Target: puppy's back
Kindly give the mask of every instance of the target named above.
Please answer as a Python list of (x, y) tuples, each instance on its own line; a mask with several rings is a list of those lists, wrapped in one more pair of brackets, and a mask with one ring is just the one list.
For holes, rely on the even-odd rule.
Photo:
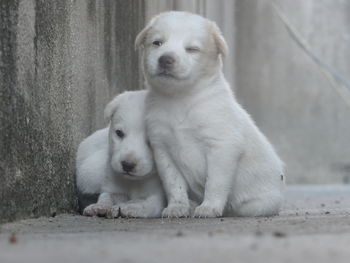
[(103, 129), (98, 130), (86, 138), (79, 144), (76, 156), (76, 161), (78, 167), (88, 156), (89, 156), (94, 152), (108, 146), (108, 127)]
[(85, 194), (95, 194), (100, 192), (102, 178), (105, 171), (106, 164), (108, 157), (108, 127), (97, 131), (85, 139), (81, 142), (78, 148), (76, 159), (76, 179), (78, 191)]

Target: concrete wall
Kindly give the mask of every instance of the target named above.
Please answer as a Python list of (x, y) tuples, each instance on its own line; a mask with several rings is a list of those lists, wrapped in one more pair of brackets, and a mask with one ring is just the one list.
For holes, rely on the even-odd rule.
[[(74, 182), (74, 157), (77, 144), (92, 131), (105, 125), (102, 115), (105, 104), (116, 94), (126, 89), (138, 89), (143, 86), (138, 57), (134, 50), (133, 43), (137, 32), (143, 27), (145, 19), (161, 11), (174, 9), (196, 12), (216, 21), (222, 30), (231, 48), (230, 54), (225, 60), (225, 74), (235, 90), (238, 99), (251, 114), (259, 126), (274, 144), (286, 163), (289, 183), (335, 183), (350, 182), (350, 110), (321, 73), (319, 69), (291, 39), (282, 23), (271, 8), (270, 1), (264, 0), (213, 1), (209, 0), (147, 0), (103, 0), (65, 0), (55, 1), (33, 0), (0, 0), (0, 222), (31, 216), (47, 215), (74, 209), (76, 205)], [(281, 0), (276, 1), (282, 10), (310, 44), (314, 52), (330, 66), (344, 76), (350, 76), (349, 22), (350, 18), (350, 5), (345, 0)]]
[(144, 23), (144, 7), (142, 1), (124, 1), (64, 0), (60, 1), (28, 0), (0, 0), (0, 190), (0, 222), (31, 216), (47, 215), (75, 209), (76, 203), (74, 181), (74, 157), (77, 144), (92, 131), (105, 125), (102, 115), (104, 106), (114, 95), (125, 89), (139, 89), (141, 86), (138, 56), (134, 51), (133, 42), (137, 32), (141, 29)]
[[(270, 5), (271, 1), (255, 0), (236, 1), (236, 90), (237, 96), (244, 106), (253, 116), (257, 123), (273, 142), (287, 165), (288, 183), (336, 183), (349, 182), (350, 166), (350, 109), (321, 72), (319, 68), (289, 36), (284, 26)], [(281, 0), (275, 1), (291, 23), (309, 43), (314, 53), (333, 69), (350, 80), (350, 8), (349, 1), (337, 0), (332, 1), (326, 0)]]

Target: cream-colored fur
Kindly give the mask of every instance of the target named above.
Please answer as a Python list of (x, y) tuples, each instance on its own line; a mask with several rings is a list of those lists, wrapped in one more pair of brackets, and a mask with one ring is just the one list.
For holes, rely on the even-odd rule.
[(221, 58), (227, 51), (227, 45), (217, 26), (212, 22), (198, 15), (173, 11), (157, 15), (137, 36), (135, 45), (142, 50), (143, 69), (149, 91), (146, 102), (146, 122), (147, 132), (153, 149), (158, 171), (165, 189), (169, 205), (163, 211), (163, 217), (186, 217), (190, 215), (189, 197), (200, 203), (194, 212), (194, 217), (216, 217), (224, 215), (255, 216), (270, 216), (278, 213), (283, 201), (283, 192), (285, 181), (283, 174), (283, 164), (270, 143), (259, 130), (245, 110), (237, 102), (233, 93), (223, 75)]
[[(89, 216), (99, 215), (104, 216), (118, 217), (119, 215), (127, 217), (159, 217), (165, 205), (165, 197), (160, 182), (159, 178), (155, 171), (154, 166), (153, 154), (148, 144), (145, 133), (145, 126), (144, 113), (145, 99), (147, 91), (136, 91), (132, 92), (125, 92), (119, 95), (106, 106), (105, 113), (106, 118), (111, 121), (109, 127), (98, 131), (86, 138), (79, 146), (76, 159), (77, 181), (78, 190), (82, 193), (89, 194), (99, 193), (98, 202), (85, 208), (83, 214)], [(135, 164), (134, 168), (127, 170), (123, 167), (123, 163), (127, 162)]]

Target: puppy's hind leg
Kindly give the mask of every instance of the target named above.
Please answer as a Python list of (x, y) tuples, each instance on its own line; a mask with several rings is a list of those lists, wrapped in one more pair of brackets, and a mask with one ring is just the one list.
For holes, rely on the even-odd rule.
[(239, 151), (235, 151), (235, 149), (239, 149), (239, 146), (235, 147), (226, 145), (219, 144), (212, 148), (207, 157), (208, 174), (205, 186), (204, 199), (200, 206), (197, 207), (194, 211), (194, 217), (205, 218), (218, 217), (222, 216), (230, 193), (233, 179), (232, 176), (232, 171), (235, 171), (237, 166), (237, 161), (239, 158)]
[(261, 196), (257, 198), (249, 200), (244, 202), (234, 209), (233, 214), (237, 216), (247, 217), (266, 216), (273, 216), (278, 214), (283, 203), (283, 198), (280, 192), (274, 192), (273, 193), (269, 193)]

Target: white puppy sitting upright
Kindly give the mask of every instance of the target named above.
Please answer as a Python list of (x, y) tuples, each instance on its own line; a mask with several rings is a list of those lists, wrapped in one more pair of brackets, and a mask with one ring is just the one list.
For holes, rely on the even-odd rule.
[(216, 24), (198, 15), (174, 11), (161, 14), (152, 19), (148, 25), (137, 36), (135, 44), (142, 50), (144, 75), (150, 91), (146, 101), (146, 124), (148, 135), (154, 151), (156, 164), (168, 198), (168, 206), (163, 211), (163, 217), (188, 217), (190, 212), (189, 196), (201, 204), (194, 211), (195, 217), (216, 217), (224, 215), (255, 216), (268, 216), (277, 214), (282, 204), (284, 183), (283, 164), (266, 138), (258, 129), (246, 111), (237, 103), (231, 90), (222, 73), (222, 65), (221, 56), (227, 52), (227, 45)]
[(147, 91), (134, 91), (132, 92), (125, 92), (119, 95), (107, 105), (105, 111), (105, 116), (110, 122), (110, 126), (96, 132), (87, 138), (79, 145), (76, 164), (77, 172), (77, 182), (78, 190), (84, 194), (89, 194), (100, 193), (97, 203), (89, 206), (85, 208), (83, 214), (90, 216), (98, 215), (102, 216), (106, 215), (114, 217), (122, 216), (129, 217), (159, 217), (165, 205), (165, 197), (160, 182), (159, 178), (154, 169), (154, 164), (153, 155), (147, 141), (145, 134), (145, 123), (144, 116), (145, 98)]

